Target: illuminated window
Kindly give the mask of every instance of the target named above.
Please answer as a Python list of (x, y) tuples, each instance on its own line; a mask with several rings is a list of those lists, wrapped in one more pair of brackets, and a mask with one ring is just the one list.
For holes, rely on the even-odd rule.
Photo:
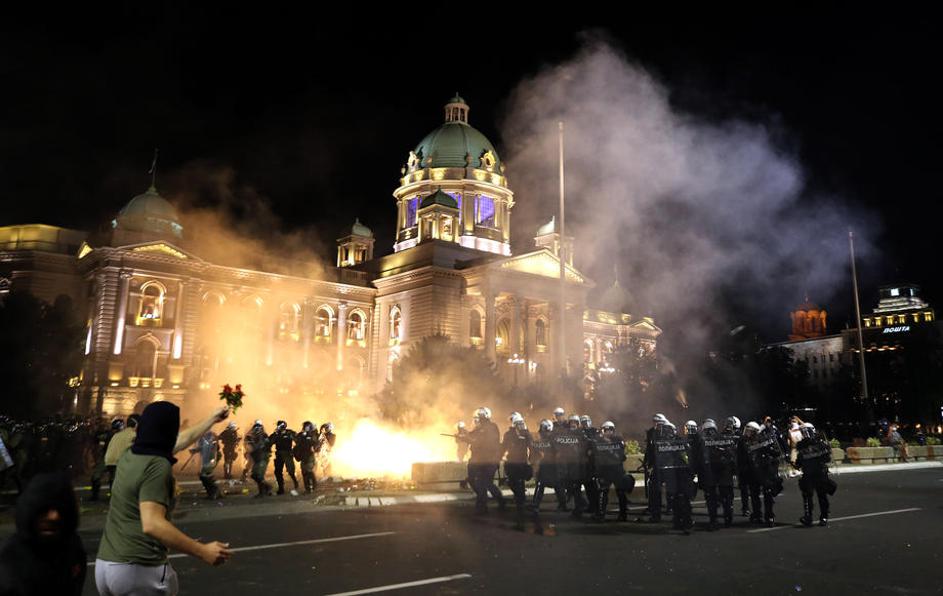
[(536, 343), (538, 346), (545, 347), (548, 345), (548, 339), (547, 326), (545, 321), (541, 319), (537, 319), (535, 326), (536, 338)]
[(914, 323), (918, 323), (920, 320), (920, 315), (919, 313), (915, 313), (911, 316), (913, 317), (913, 321)]
[(162, 315), (164, 305), (165, 291), (163, 287), (157, 282), (147, 282), (142, 286), (141, 293), (141, 300), (138, 315), (137, 314), (138, 324), (151, 325), (159, 325)]
[(496, 226), (495, 219), (495, 204), (492, 198), (482, 195), (478, 195), (475, 207), (475, 223), (480, 226), (493, 228)]
[(495, 345), (498, 349), (505, 350), (510, 349), (510, 338), (511, 334), (510, 329), (510, 323), (508, 319), (503, 319), (498, 322), (496, 329)]
[(588, 364), (594, 362), (594, 342), (590, 339), (586, 339), (583, 346), (584, 358), (584, 363)]
[(890, 295), (893, 297), (897, 297), (901, 294), (900, 293), (899, 289), (895, 288), (890, 290)]
[(415, 226), (417, 221), (418, 198), (413, 198), (406, 201), (406, 216), (405, 227), (408, 228)]
[(353, 311), (350, 315), (347, 321), (347, 339), (357, 341), (362, 341), (365, 337), (365, 319), (363, 314), (358, 311)]
[(864, 326), (867, 327), (871, 327), (872, 325), (872, 320), (869, 318), (865, 318), (864, 321)]
[(933, 320), (932, 312), (924, 312), (924, 321), (929, 322)]
[(299, 330), (300, 326), (300, 307), (296, 304), (283, 304), (280, 308), (278, 330), (278, 336), (280, 340), (289, 340), (298, 341), (300, 336)]
[(391, 343), (399, 343), (402, 339), (402, 315), (399, 306), (393, 306), (390, 312), (390, 325), (389, 334)]
[(482, 336), (481, 326), (482, 326), (481, 314), (476, 310), (472, 309), (469, 314), (469, 337), (475, 339), (480, 339)]
[(328, 307), (322, 306), (316, 311), (315, 322), (315, 331), (316, 339), (322, 341), (331, 341), (332, 333), (334, 322), (334, 314)]

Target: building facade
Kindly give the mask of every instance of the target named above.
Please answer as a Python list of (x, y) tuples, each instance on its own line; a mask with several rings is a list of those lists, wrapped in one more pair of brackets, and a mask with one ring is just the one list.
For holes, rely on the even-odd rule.
[[(636, 317), (620, 309), (590, 308), (595, 284), (573, 266), (572, 238), (561, 239), (553, 221), (538, 229), (532, 251), (511, 255), (510, 219), (515, 200), (503, 164), (490, 141), (468, 124), (469, 106), (457, 95), (445, 107), (445, 121), (409, 152), (394, 199), (397, 207), (393, 253), (374, 258), (374, 233), (358, 221), (338, 236), (335, 266), (320, 268), (316, 276), (244, 269), (207, 262), (189, 250), (187, 236), (201, 231), (184, 229), (173, 205), (152, 186), (119, 210), (106, 235), (40, 225), (0, 227), (0, 293), (25, 289), (50, 302), (59, 294), (68, 294), (87, 316), (85, 357), (76, 409), (110, 414), (130, 413), (140, 402), (164, 399), (181, 402), (198, 392), (216, 392), (218, 385), (255, 370), (269, 384), (265, 391), (346, 395), (375, 391), (396, 374), (396, 364), (420, 338), (440, 333), (465, 346), (483, 350), (501, 374), (520, 383), (547, 382), (564, 370), (573, 376), (608, 366), (606, 355), (634, 338), (653, 351), (661, 331), (650, 317)], [(561, 245), (563, 249), (565, 280), (560, 280)]]

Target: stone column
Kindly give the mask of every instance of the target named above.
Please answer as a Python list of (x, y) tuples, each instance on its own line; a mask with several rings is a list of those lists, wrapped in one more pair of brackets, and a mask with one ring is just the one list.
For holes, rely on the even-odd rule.
[(496, 320), (495, 297), (491, 290), (489, 289), (485, 291), (485, 346), (487, 358), (493, 362), (496, 360), (496, 348), (495, 344), (496, 330)]
[(310, 363), (309, 357), (311, 338), (311, 328), (313, 320), (312, 306), (307, 299), (303, 302), (302, 311), (302, 335), (303, 357), (303, 367), (308, 370)]
[(516, 354), (520, 355), (522, 352), (522, 348), (520, 344), (521, 323), (520, 316), (520, 301), (515, 297), (511, 297), (511, 307), (510, 311), (511, 315), (510, 327), (509, 350), (512, 356)]
[(267, 326), (266, 336), (267, 346), (266, 359), (265, 361), (267, 366), (272, 366), (274, 359), (276, 332), (278, 324), (278, 310), (276, 305), (274, 305), (275, 297), (270, 295), (261, 315)]
[(344, 362), (344, 354), (347, 336), (346, 331), (346, 323), (347, 319), (346, 314), (348, 307), (347, 302), (341, 302), (338, 306), (337, 329), (336, 328), (337, 340), (337, 371), (343, 370)]
[(183, 340), (183, 312), (185, 285), (183, 280), (179, 280), (175, 302), (174, 325), (172, 349), (172, 360), (179, 360), (182, 354)]
[(118, 298), (118, 313), (116, 321), (115, 336), (113, 350), (113, 354), (118, 355), (122, 353), (125, 324), (127, 313), (127, 306), (129, 295), (129, 288), (130, 280), (132, 276), (130, 272), (122, 271), (119, 273), (120, 281), (120, 286)]

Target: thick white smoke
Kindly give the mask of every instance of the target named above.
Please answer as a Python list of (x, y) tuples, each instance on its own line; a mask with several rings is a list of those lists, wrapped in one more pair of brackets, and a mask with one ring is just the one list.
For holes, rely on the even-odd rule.
[[(677, 337), (681, 329), (687, 355), (704, 354), (719, 329), (741, 323), (736, 312), (722, 312), (731, 304), (782, 318), (784, 336), (790, 310), (806, 293), (820, 301), (849, 301), (847, 228), (856, 228), (861, 254), (867, 255), (873, 222), (833, 197), (811, 197), (795, 155), (777, 145), (772, 136), (781, 133), (761, 123), (740, 121), (708, 122), (673, 108), (668, 89), (606, 42), (591, 39), (574, 59), (545, 69), (519, 85), (509, 99), (502, 129), (509, 177), (517, 195), (515, 238), (529, 238), (535, 226), (557, 211), (557, 120), (566, 125), (567, 232), (576, 236), (576, 262), (607, 286), (615, 262), (621, 279), (636, 299), (635, 315), (653, 313), (657, 323)], [(670, 355), (680, 369), (684, 355), (677, 351)]]

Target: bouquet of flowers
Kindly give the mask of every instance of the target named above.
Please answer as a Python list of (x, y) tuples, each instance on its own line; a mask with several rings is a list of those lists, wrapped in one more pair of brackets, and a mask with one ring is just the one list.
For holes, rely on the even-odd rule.
[(242, 390), (241, 384), (236, 384), (234, 389), (227, 383), (219, 394), (219, 398), (226, 401), (227, 405), (231, 408), (233, 413), (235, 414), (238, 408), (243, 405), (242, 401), (245, 394)]

